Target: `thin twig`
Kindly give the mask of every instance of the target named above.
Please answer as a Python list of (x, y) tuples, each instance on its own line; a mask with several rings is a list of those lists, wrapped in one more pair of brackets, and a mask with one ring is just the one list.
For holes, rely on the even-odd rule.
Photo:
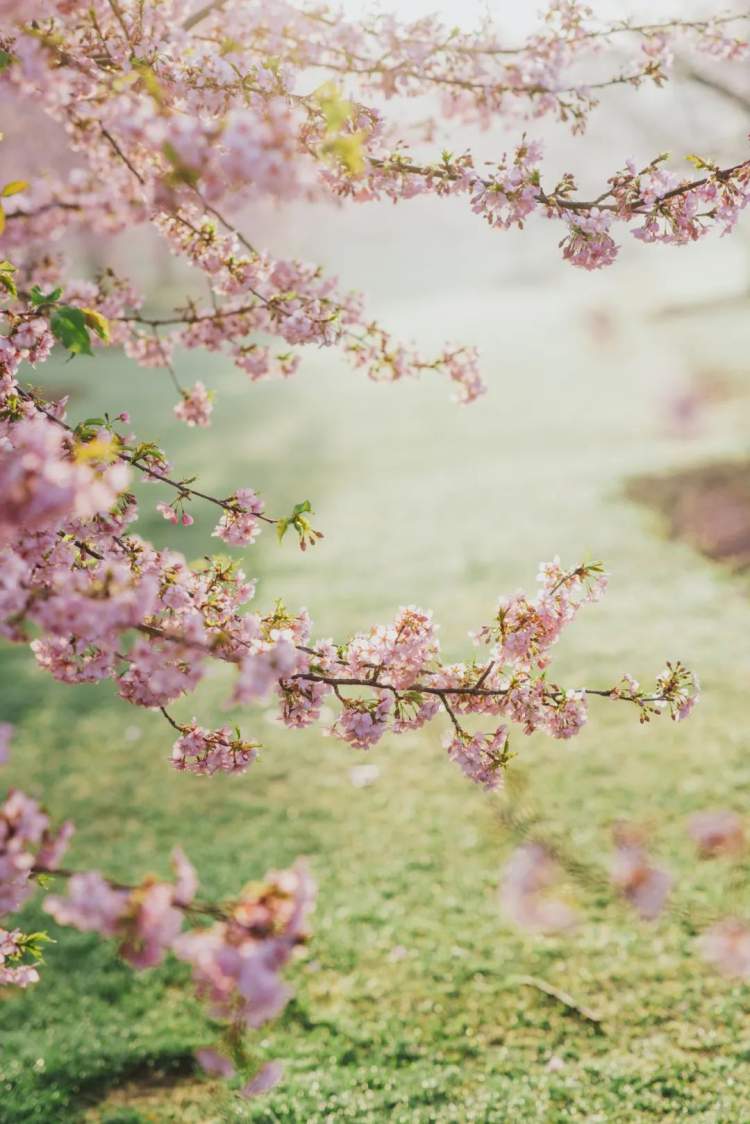
[(536, 977), (523, 975), (513, 978), (513, 982), (523, 986), (535, 989), (562, 1005), (564, 1008), (587, 1022), (592, 1023), (600, 1033), (604, 1032), (602, 1024), (602, 1016), (580, 1003), (569, 993)]

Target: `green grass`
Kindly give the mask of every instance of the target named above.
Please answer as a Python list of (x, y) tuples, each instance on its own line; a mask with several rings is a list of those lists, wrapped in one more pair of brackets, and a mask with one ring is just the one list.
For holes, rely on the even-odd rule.
[[(181, 470), (195, 469), (209, 492), (245, 483), (261, 488), (275, 512), (309, 496), (327, 539), (307, 556), (267, 535), (247, 556), (247, 569), (260, 577), (258, 601), (307, 605), (322, 635), (343, 636), (412, 602), (435, 608), (445, 651), (459, 658), (500, 592), (533, 582), (537, 562), (558, 552), (569, 562), (588, 552), (610, 563), (613, 587), (603, 603), (585, 612), (558, 648), (558, 668), (571, 685), (606, 685), (627, 669), (645, 681), (674, 656), (700, 671), (707, 697), (689, 723), (638, 728), (628, 708), (595, 703), (589, 728), (571, 745), (517, 736), (514, 777), (549, 829), (589, 863), (605, 864), (612, 820), (626, 815), (652, 824), (656, 849), (679, 877), (675, 900), (690, 911), (646, 926), (594, 889), (569, 887), (587, 922), (571, 936), (531, 939), (508, 928), (496, 909), (498, 871), (510, 844), (495, 802), (464, 781), (439, 748), (443, 728), (385, 741), (368, 756), (382, 771), (373, 787), (355, 789), (348, 775), (363, 756), (312, 731), (293, 735), (258, 711), (240, 715), (245, 730), (267, 746), (261, 760), (245, 777), (207, 780), (175, 775), (166, 764), (171, 738), (159, 716), (126, 707), (107, 686), (72, 690), (45, 679), (24, 650), (2, 650), (0, 714), (19, 725), (9, 777), (79, 824), (69, 863), (131, 878), (166, 869), (170, 846), (180, 840), (199, 870), (205, 893), (220, 897), (245, 879), (306, 853), (321, 887), (311, 947), (291, 972), (297, 996), (282, 1017), (257, 1035), (257, 1056), (286, 1059), (286, 1080), (268, 1096), (249, 1105), (195, 1071), (190, 1054), (213, 1035), (177, 964), (135, 975), (97, 938), (58, 929), (32, 907), (27, 921), (47, 924), (54, 937), (40, 985), (0, 1006), (0, 1120), (5, 1124), (281, 1121), (516, 1122), (691, 1120), (714, 1124), (750, 1120), (748, 988), (716, 977), (695, 957), (693, 918), (722, 904), (747, 909), (747, 892), (721, 864), (695, 864), (684, 836), (684, 817), (699, 807), (722, 803), (747, 813), (750, 769), (746, 715), (750, 613), (746, 587), (680, 545), (662, 540), (655, 518), (621, 498), (625, 478), (732, 449), (731, 441), (711, 436), (686, 448), (659, 436), (653, 417), (653, 378), (630, 337), (603, 358), (590, 351), (560, 301), (531, 308), (522, 294), (499, 327), (488, 298), (463, 314), (465, 336), (486, 342), (492, 395), (471, 410), (454, 408), (442, 384), (375, 388), (320, 353), (293, 383), (248, 387), (240, 373), (194, 357), (180, 365), (186, 381), (200, 376), (220, 389), (214, 430), (192, 436), (170, 422), (164, 440)], [(165, 379), (111, 358), (56, 368), (55, 380), (74, 389), (74, 412), (127, 405), (141, 434), (162, 434), (171, 399)], [(154, 516), (146, 530), (195, 557), (210, 547), (211, 512), (203, 510), (195, 528), (179, 533)], [(518, 980), (519, 975), (539, 976), (601, 1012), (602, 1032)], [(228, 681), (221, 673), (175, 712), (220, 721)], [(448, 312), (433, 302), (420, 327), (438, 337)], [(416, 305), (390, 311), (411, 324)], [(553, 1053), (565, 1061), (557, 1073), (546, 1068)], [(152, 488), (141, 490), (147, 507), (158, 497)]]

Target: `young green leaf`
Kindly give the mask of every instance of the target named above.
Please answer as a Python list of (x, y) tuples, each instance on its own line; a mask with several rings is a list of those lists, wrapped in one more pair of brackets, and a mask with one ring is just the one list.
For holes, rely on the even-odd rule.
[(83, 311), (78, 308), (62, 305), (51, 316), (50, 325), (54, 336), (72, 355), (83, 354), (93, 356), (88, 329)]
[(110, 339), (110, 331), (109, 322), (106, 317), (97, 311), (87, 307), (83, 307), (82, 310), (87, 326), (96, 332), (96, 334), (107, 344)]
[(62, 293), (62, 289), (58, 287), (53, 290), (49, 293), (45, 295), (41, 290), (38, 285), (34, 284), (30, 293), (30, 301), (34, 307), (40, 307), (43, 305), (55, 304), (59, 299)]
[(27, 189), (29, 185), (27, 181), (21, 180), (7, 182), (0, 192), (1, 197), (9, 197), (15, 194), (22, 192)]

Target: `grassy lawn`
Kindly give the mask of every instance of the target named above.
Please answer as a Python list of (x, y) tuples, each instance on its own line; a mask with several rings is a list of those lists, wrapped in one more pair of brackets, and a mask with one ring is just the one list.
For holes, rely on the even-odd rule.
[[(678, 877), (676, 912), (647, 927), (596, 890), (571, 886), (586, 923), (564, 938), (528, 938), (508, 928), (496, 909), (498, 871), (512, 841), (498, 818), (503, 798), (489, 799), (465, 781), (441, 750), (442, 727), (384, 742), (367, 757), (381, 769), (376, 784), (356, 789), (348, 774), (363, 756), (313, 731), (289, 734), (260, 709), (237, 717), (267, 748), (246, 776), (205, 780), (174, 774), (166, 762), (172, 738), (159, 716), (125, 706), (107, 686), (70, 690), (43, 677), (26, 651), (3, 649), (0, 665), (0, 715), (19, 725), (9, 777), (79, 824), (69, 863), (129, 878), (166, 869), (170, 846), (181, 841), (199, 870), (205, 894), (219, 896), (268, 868), (307, 854), (320, 886), (312, 946), (291, 972), (297, 996), (279, 1021), (258, 1033), (257, 1057), (286, 1059), (286, 1080), (266, 1098), (247, 1104), (196, 1072), (191, 1052), (213, 1034), (175, 963), (136, 975), (98, 938), (59, 930), (32, 907), (26, 921), (47, 926), (55, 937), (41, 984), (24, 995), (3, 997), (0, 1012), (0, 1120), (5, 1124), (280, 1121), (513, 1122), (692, 1120), (715, 1124), (750, 1120), (750, 991), (706, 970), (694, 953), (695, 919), (730, 896), (734, 909), (747, 909), (748, 886), (720, 864), (696, 864), (684, 834), (685, 815), (715, 803), (748, 812), (750, 761), (746, 716), (750, 615), (746, 583), (715, 568), (685, 546), (663, 540), (656, 518), (622, 498), (627, 477), (738, 450), (740, 439), (711, 432), (688, 446), (660, 435), (655, 409), (657, 355), (629, 329), (604, 353), (595, 350), (570, 311), (580, 292), (503, 297), (501, 324), (495, 294), (476, 295), (457, 313), (463, 337), (483, 342), (492, 394), (471, 410), (454, 407), (444, 384), (376, 388), (318, 352), (293, 383), (248, 387), (240, 373), (199, 355), (180, 362), (186, 383), (199, 376), (220, 389), (214, 429), (193, 437), (175, 423), (162, 425), (172, 400), (166, 379), (113, 357), (54, 368), (55, 381), (74, 390), (72, 409), (82, 416), (112, 404), (130, 408), (137, 431), (161, 436), (180, 469), (197, 471), (208, 492), (246, 483), (261, 489), (275, 512), (309, 496), (327, 538), (307, 557), (267, 535), (247, 556), (247, 571), (260, 576), (258, 599), (308, 605), (321, 635), (342, 637), (412, 602), (435, 608), (445, 651), (459, 657), (502, 591), (533, 583), (538, 561), (558, 553), (569, 563), (588, 553), (609, 563), (613, 580), (606, 601), (583, 614), (558, 649), (558, 670), (571, 685), (605, 686), (627, 669), (646, 682), (673, 656), (700, 672), (706, 699), (688, 724), (639, 727), (626, 707), (594, 703), (590, 725), (571, 745), (517, 735), (512, 788), (574, 855), (592, 864), (606, 863), (612, 820), (627, 815), (652, 825), (656, 849)], [(426, 310), (416, 297), (390, 309), (390, 320), (439, 339), (452, 311), (438, 296)], [(196, 510), (197, 526), (179, 533), (155, 516), (144, 530), (196, 557), (210, 548), (211, 512)], [(220, 673), (174, 713), (220, 722), (228, 680)], [(565, 990), (603, 1017), (596, 1027), (519, 980), (529, 974)], [(153, 488), (141, 490), (147, 507), (158, 499)]]

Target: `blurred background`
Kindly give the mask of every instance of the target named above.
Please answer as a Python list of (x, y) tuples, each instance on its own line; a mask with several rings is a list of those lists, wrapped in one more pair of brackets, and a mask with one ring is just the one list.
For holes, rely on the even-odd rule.
[[(212, 897), (228, 893), (238, 880), (307, 854), (321, 887), (312, 944), (293, 974), (297, 997), (277, 1024), (259, 1033), (258, 1056), (285, 1058), (288, 1079), (260, 1103), (239, 1107), (216, 1085), (194, 1074), (191, 1051), (211, 1036), (202, 1012), (185, 996), (183, 967), (170, 965), (136, 976), (98, 939), (66, 931), (50, 949), (42, 984), (2, 1004), (0, 1121), (393, 1121), (741, 1120), (750, 1112), (746, 1081), (750, 1044), (747, 988), (718, 979), (694, 954), (700, 911), (747, 912), (749, 886), (743, 870), (696, 865), (684, 831), (687, 814), (712, 805), (750, 811), (747, 725), (750, 526), (748, 318), (750, 228), (683, 248), (644, 246), (626, 235), (616, 266), (592, 276), (560, 262), (558, 228), (540, 219), (523, 231), (492, 232), (457, 199), (356, 206), (253, 207), (242, 224), (258, 245), (322, 263), (344, 286), (364, 289), (374, 317), (429, 352), (449, 340), (479, 345), (489, 393), (472, 407), (457, 407), (440, 378), (390, 387), (371, 384), (329, 351), (307, 352), (296, 378), (251, 386), (236, 368), (198, 352), (177, 357), (183, 385), (200, 378), (218, 393), (212, 429), (190, 432), (171, 416), (174, 394), (165, 372), (140, 370), (116, 353), (46, 365), (47, 386), (70, 393), (74, 416), (127, 408), (137, 433), (159, 439), (182, 475), (195, 472), (208, 493), (254, 486), (274, 512), (309, 497), (326, 539), (306, 556), (266, 535), (242, 559), (265, 608), (277, 597), (310, 610), (317, 635), (343, 638), (411, 603), (434, 609), (445, 654), (460, 659), (501, 593), (533, 585), (538, 562), (559, 554), (566, 565), (591, 556), (604, 559), (612, 579), (606, 600), (583, 613), (556, 650), (558, 679), (573, 686), (608, 687), (626, 670), (648, 683), (669, 659), (680, 659), (700, 674), (705, 698), (688, 724), (639, 726), (627, 708), (593, 703), (589, 726), (570, 744), (516, 735), (509, 795), (491, 799), (466, 782), (441, 751), (442, 727), (385, 741), (364, 757), (312, 730), (289, 734), (263, 708), (230, 715), (267, 748), (246, 776), (206, 780), (173, 774), (168, 764), (171, 737), (158, 716), (125, 706), (107, 686), (72, 690), (46, 679), (23, 649), (0, 654), (0, 710), (20, 728), (10, 778), (79, 823), (69, 865), (96, 865), (117, 879), (163, 869), (172, 842), (182, 842)], [(631, 155), (640, 167), (663, 149), (732, 163), (747, 151), (750, 89), (747, 72), (685, 58), (684, 77), (662, 89), (606, 91), (582, 139), (543, 121), (524, 126), (545, 143), (548, 181), (573, 170), (586, 197)], [(613, 820), (628, 817), (650, 828), (656, 853), (677, 877), (676, 911), (649, 927), (590, 886), (568, 887), (586, 920), (572, 935), (532, 938), (510, 930), (496, 906), (499, 869), (514, 839), (506, 812), (512, 802), (588, 864), (606, 863)], [(178, 303), (193, 281), (147, 239), (126, 235), (105, 256), (145, 285), (157, 310)], [(143, 533), (196, 557), (211, 550), (212, 513), (195, 511), (195, 527), (176, 530), (155, 514), (156, 488), (141, 488)], [(223, 722), (227, 682), (220, 671), (174, 713), (209, 725)], [(716, 9), (659, 2), (595, 4), (596, 14), (656, 19)], [(453, 143), (497, 159), (525, 127), (511, 121), (476, 137), (457, 129)], [(519, 981), (540, 976), (602, 1014), (601, 1026), (582, 1020)], [(492, 14), (514, 43), (535, 25), (534, 8), (496, 2)], [(472, 25), (483, 5), (399, 3), (404, 18), (440, 9), (450, 21)], [(103, 248), (81, 244), (80, 257), (94, 267)], [(594, 62), (611, 74), (611, 54)]]

